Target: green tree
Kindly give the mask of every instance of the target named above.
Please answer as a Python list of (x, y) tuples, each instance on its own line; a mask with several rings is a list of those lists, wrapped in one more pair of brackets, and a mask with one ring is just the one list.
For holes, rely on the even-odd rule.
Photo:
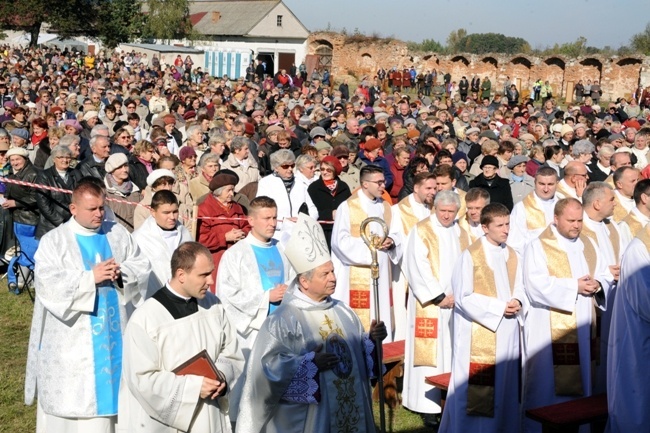
[(113, 48), (122, 43), (130, 41), (139, 35), (144, 20), (144, 16), (141, 12), (141, 3), (131, 0), (112, 0), (107, 2), (106, 7), (100, 8), (98, 14), (98, 36), (102, 43), (109, 48)]
[(161, 39), (173, 39), (192, 38), (194, 35), (189, 17), (189, 5), (188, 0), (146, 0), (146, 17), (144, 21), (142, 34), (144, 38)]
[(482, 34), (469, 34), (459, 39), (456, 43), (456, 50), (460, 52), (466, 52), (475, 54), (498, 53), (513, 54), (530, 51), (530, 46), (527, 41), (521, 38), (509, 37), (502, 34), (490, 33), (484, 33)]
[(631, 48), (635, 51), (646, 55), (650, 55), (650, 23), (648, 23), (643, 31), (633, 36), (630, 41)]
[(445, 53), (445, 47), (437, 41), (430, 39), (425, 39), (421, 43), (409, 42), (406, 46), (412, 51), (433, 52), (440, 53)]
[(459, 41), (467, 36), (467, 30), (461, 27), (460, 29), (452, 31), (448, 36), (446, 41), (447, 45), (447, 50), (451, 53), (456, 53), (463, 50), (459, 46)]

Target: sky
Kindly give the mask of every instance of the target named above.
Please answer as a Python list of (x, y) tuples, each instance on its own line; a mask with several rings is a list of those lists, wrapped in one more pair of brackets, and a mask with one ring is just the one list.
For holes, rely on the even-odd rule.
[(392, 36), (405, 41), (420, 42), (424, 39), (434, 39), (444, 45), (450, 32), (463, 27), (470, 33), (501, 33), (507, 36), (520, 37), (528, 41), (533, 49), (574, 41), (581, 36), (587, 38), (587, 45), (600, 48), (607, 46), (615, 48), (628, 44), (632, 35), (642, 32), (650, 21), (650, 0), (623, 0), (619, 2), (608, 0), (425, 0), (282, 0), (310, 31), (323, 30), (329, 26), (333, 30), (345, 29), (351, 34), (357, 27), (361, 33), (369, 34), (376, 32), (383, 36)]

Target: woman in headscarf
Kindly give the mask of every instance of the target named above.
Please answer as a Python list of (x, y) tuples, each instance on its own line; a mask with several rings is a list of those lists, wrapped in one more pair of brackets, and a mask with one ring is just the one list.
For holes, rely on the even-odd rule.
[(133, 232), (134, 228), (134, 214), (136, 206), (142, 199), (142, 195), (140, 189), (131, 180), (129, 176), (129, 167), (127, 155), (121, 153), (117, 153), (110, 156), (105, 163), (106, 174), (104, 180), (108, 197), (122, 201), (111, 201), (110, 206), (116, 217), (116, 221), (125, 227), (129, 232)]

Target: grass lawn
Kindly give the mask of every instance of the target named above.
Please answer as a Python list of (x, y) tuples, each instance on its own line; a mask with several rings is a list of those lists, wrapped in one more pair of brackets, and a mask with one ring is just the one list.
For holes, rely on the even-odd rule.
[[(24, 406), (24, 386), (25, 366), (33, 306), (29, 296), (25, 293), (19, 296), (9, 293), (6, 284), (6, 278), (0, 282), (0, 412), (0, 433), (35, 432), (35, 406)], [(432, 432), (431, 428), (425, 428), (419, 416), (400, 407), (391, 415), (386, 407), (387, 432), (419, 433)], [(374, 405), (377, 422), (379, 413), (378, 404)]]

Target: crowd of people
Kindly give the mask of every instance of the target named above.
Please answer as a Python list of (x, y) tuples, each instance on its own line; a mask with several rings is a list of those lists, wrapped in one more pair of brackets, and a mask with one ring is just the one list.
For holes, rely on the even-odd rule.
[[(647, 268), (650, 264), (650, 123), (650, 102), (640, 93), (601, 105), (592, 85), (579, 101), (560, 107), (547, 81), (525, 101), (509, 79), (498, 90), (486, 79), (460, 77), (456, 91), (430, 92), (439, 72), (381, 70), (351, 90), (301, 66), (271, 74), (260, 59), (244, 78), (210, 76), (180, 57), (171, 64), (136, 53), (99, 52), (97, 56), (65, 50), (0, 48), (0, 186), (2, 197), (0, 249), (7, 252), (9, 290), (19, 295), (23, 289), (20, 268), (35, 268), (36, 299), (27, 365), (26, 402), (38, 401), (38, 431), (116, 431), (196, 431), (230, 431), (233, 422), (237, 432), (374, 431), (368, 386), (380, 369), (373, 357), (379, 342), (405, 340), (403, 405), (443, 431), (541, 431), (541, 425), (522, 417), (522, 411), (608, 391), (611, 431), (625, 431), (647, 424), (647, 372), (641, 367), (648, 352)], [(379, 312), (372, 301), (371, 254), (361, 235), (362, 222), (369, 217), (381, 218), (390, 230), (377, 248)], [(174, 375), (174, 369), (203, 349), (221, 374), (214, 378)], [(425, 377), (451, 371), (449, 395), (441, 418), (440, 392), (425, 383)], [(441, 80), (455, 83), (448, 73)]]

